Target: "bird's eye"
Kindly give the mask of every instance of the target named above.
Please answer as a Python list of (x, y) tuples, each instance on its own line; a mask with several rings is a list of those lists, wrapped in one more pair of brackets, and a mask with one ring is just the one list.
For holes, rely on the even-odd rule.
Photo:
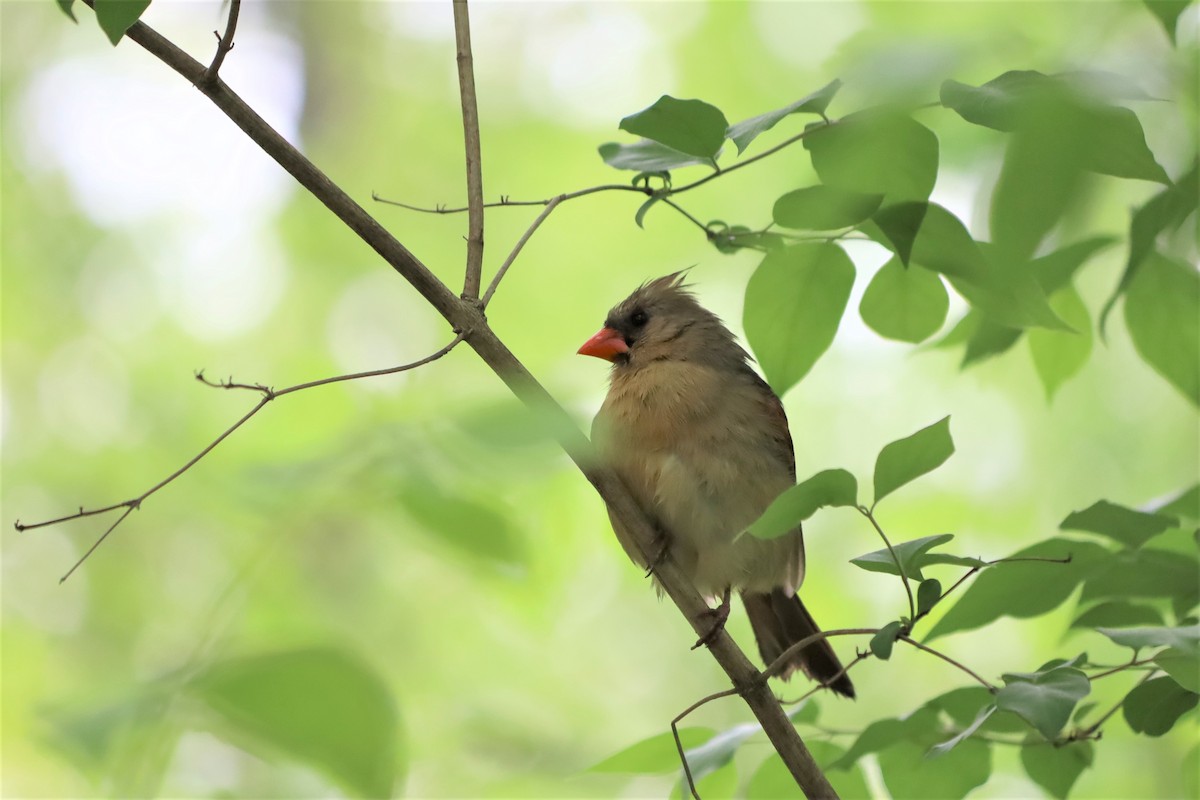
[(630, 320), (634, 325), (639, 327), (645, 325), (648, 320), (648, 316), (646, 312), (642, 310), (637, 310), (631, 315)]

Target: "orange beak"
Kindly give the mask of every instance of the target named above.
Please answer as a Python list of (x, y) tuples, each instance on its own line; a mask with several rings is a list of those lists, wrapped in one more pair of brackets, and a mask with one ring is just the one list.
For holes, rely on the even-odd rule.
[(605, 327), (598, 332), (584, 343), (577, 352), (583, 355), (594, 356), (611, 362), (615, 360), (617, 355), (629, 352), (629, 347), (620, 333), (614, 329)]

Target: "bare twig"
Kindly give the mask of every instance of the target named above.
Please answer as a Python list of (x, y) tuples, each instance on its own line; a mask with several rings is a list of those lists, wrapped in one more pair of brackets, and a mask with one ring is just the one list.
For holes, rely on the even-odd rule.
[(692, 704), (672, 720), (671, 726), (672, 733), (692, 797), (696, 800), (700, 800), (678, 730), (678, 724), (688, 715), (702, 706), (714, 700), (738, 694), (736, 687), (708, 695)]
[[(641, 187), (628, 184), (608, 184), (595, 186), (545, 199), (514, 201), (503, 195), (499, 201), (484, 203), (483, 208), (490, 208), (532, 206), (544, 206), (558, 198), (561, 202), (598, 193), (613, 191), (635, 192), (644, 195), (650, 195), (654, 191)], [(451, 208), (441, 205), (432, 208), (413, 205), (383, 197), (372, 191), (372, 199), (377, 202), (402, 208), (419, 213), (445, 215), (461, 213), (469, 210), (467, 206)]]
[(1093, 675), (1087, 676), (1089, 681), (1093, 681), (1102, 678), (1130, 669), (1153, 663), (1155, 662), (1156, 656), (1152, 656), (1148, 658), (1139, 660), (1135, 657), (1129, 662), (1103, 671)]
[(810, 645), (823, 639), (849, 635), (873, 635), (879, 632), (879, 628), (848, 628), (820, 631), (793, 644), (777, 657), (762, 673), (762, 678), (765, 680), (780, 674), (794, 655)]
[(992, 693), (998, 691), (996, 687), (972, 670), (956, 660), (937, 650), (919, 642), (906, 635), (900, 635), (897, 640), (903, 641), (920, 650), (935, 656), (954, 666), (969, 675), (985, 687)]
[(457, 61), (465, 146), (469, 218), (467, 244), (467, 256), (463, 294), (466, 299), (479, 298), (484, 245), (483, 194), (481, 167), (479, 121), (477, 105), (467, 0), (453, 0), (453, 13)]
[(230, 0), (230, 6), (225, 33), (221, 35), (214, 31), (214, 35), (218, 37), (218, 45), (213, 60), (205, 72), (203, 79), (206, 84), (210, 84), (214, 82), (226, 56), (234, 48), (234, 40), (240, 9), (241, 0)]
[(906, 572), (902, 563), (889, 539), (873, 515), (873, 508), (859, 505), (858, 509), (870, 522), (883, 540), (896, 566), (906, 593), (910, 612), (908, 625), (910, 630), (916, 616), (916, 607), (913, 595)]
[[(840, 671), (830, 678), (813, 687), (795, 700), (780, 700), (786, 705), (794, 705), (806, 700), (818, 692), (830, 687), (838, 680), (845, 675), (855, 666), (870, 657), (872, 653), (868, 652), (858, 652), (853, 660), (844, 665)], [(847, 731), (835, 731), (829, 730), (828, 732), (837, 734), (852, 733)]]
[(544, 209), (528, 228), (518, 241), (509, 255), (499, 269), (489, 285), (481, 300), (481, 306), (485, 309), (506, 273), (527, 242), (545, 220), (563, 200), (565, 196), (559, 196), (551, 199)]
[[(1068, 738), (1069, 740), (1094, 738), (1104, 723), (1122, 708), (1126, 697), (1122, 697), (1119, 701), (1104, 714), (1093, 724), (1082, 730), (1071, 734)], [(1150, 670), (1135, 684), (1135, 688), (1145, 683), (1157, 674), (1160, 670)]]
[[(791, 145), (809, 135), (815, 130), (837, 124), (827, 120), (825, 124), (808, 129), (761, 153), (722, 170), (716, 171), (691, 183), (679, 187), (659, 189), (657, 193), (667, 197), (689, 191), (717, 178), (727, 175), (769, 156)], [(415, 212), (442, 215), (462, 213), (470, 211), (470, 206), (450, 207), (439, 205), (432, 208), (414, 205), (385, 198), (372, 191), (372, 200)], [(635, 186), (627, 184), (604, 184), (560, 195), (563, 201), (598, 193), (612, 191), (630, 191), (649, 196), (657, 191), (644, 186)], [(511, 200), (504, 195), (501, 200), (483, 204), (484, 208), (543, 205), (550, 203), (554, 198), (535, 200)]]
[(266, 404), (283, 395), (332, 383), (406, 371), (427, 364), (444, 356), (462, 340), (463, 336), (459, 334), (447, 345), (432, 354), (412, 363), (390, 368), (327, 378), (296, 385), (277, 391), (260, 384), (241, 384), (231, 380), (214, 382), (206, 378), (202, 371), (196, 373), (196, 379), (209, 386), (227, 389), (242, 389), (260, 392), (263, 396), (253, 408), (178, 469), (136, 497), (126, 501), (100, 508), (86, 510), (82, 508), (74, 514), (42, 522), (28, 524), (16, 523), (16, 528), (20, 531), (50, 526), (71, 520), (125, 508), (124, 512), (62, 577), (59, 582), (65, 581), (134, 510), (138, 509), (145, 500), (171, 483), (189, 470), (235, 431), (257, 414)]

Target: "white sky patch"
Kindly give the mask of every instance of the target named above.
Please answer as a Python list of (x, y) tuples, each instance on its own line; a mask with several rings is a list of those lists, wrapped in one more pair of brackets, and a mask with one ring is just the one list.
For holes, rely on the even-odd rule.
[[(620, 118), (652, 103), (662, 91), (672, 92), (676, 72), (670, 44), (692, 32), (708, 12), (702, 3), (552, 2), (482, 2), (471, 6), (471, 24), (476, 76), (482, 97), (494, 97), (509, 93), (516, 84), (526, 108), (572, 126), (589, 127), (599, 124), (614, 125)], [(387, 3), (385, 18), (399, 37), (452, 44), (454, 35), (451, 8), (441, 3)], [(514, 81), (510, 66), (519, 63), (519, 79)]]
[(120, 360), (93, 338), (85, 338), (68, 342), (57, 349), (45, 363), (38, 378), (38, 394), (43, 425), (70, 446), (82, 451), (93, 451), (111, 444), (125, 433), (128, 420), (129, 378)]
[[(105, 227), (131, 224), (149, 218), (182, 213), (220, 219), (273, 214), (292, 191), (292, 180), (234, 125), (191, 86), (169, 70), (147, 69), (143, 62), (113, 57), (111, 48), (57, 62), (32, 79), (19, 107), (25, 164), (37, 171), (63, 173), (79, 206), (96, 222)], [(302, 65), (298, 48), (289, 39), (257, 36), (254, 45), (236, 48), (239, 57), (227, 60), (222, 75), (285, 136), (295, 143), (303, 98)]]
[(202, 229), (189, 225), (160, 240), (157, 254), (152, 258), (163, 306), (189, 334), (199, 339), (213, 341), (248, 333), (266, 320), (281, 298), (288, 274), (285, 258), (276, 241), (240, 225)]

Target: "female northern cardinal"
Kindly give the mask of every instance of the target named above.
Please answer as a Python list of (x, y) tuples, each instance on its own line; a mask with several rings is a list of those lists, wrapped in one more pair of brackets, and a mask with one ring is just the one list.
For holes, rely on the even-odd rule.
[[(613, 362), (610, 390), (593, 424), (593, 439), (602, 458), (614, 469), (663, 533), (672, 556), (702, 594), (725, 597), (717, 612), (719, 626), (727, 615), (730, 588), (739, 590), (762, 656), (768, 666), (791, 645), (820, 630), (796, 594), (804, 576), (805, 562), (801, 527), (770, 541), (743, 533), (780, 493), (795, 483), (795, 455), (782, 402), (748, 364), (749, 357), (717, 316), (700, 306), (677, 273), (645, 284), (610, 311), (602, 329), (577, 351)], [(786, 679), (796, 668), (846, 697), (854, 697), (854, 688), (827, 640), (821, 640), (797, 653), (781, 675)], [(615, 519), (611, 519), (618, 539), (631, 559), (645, 568), (648, 561)]]

